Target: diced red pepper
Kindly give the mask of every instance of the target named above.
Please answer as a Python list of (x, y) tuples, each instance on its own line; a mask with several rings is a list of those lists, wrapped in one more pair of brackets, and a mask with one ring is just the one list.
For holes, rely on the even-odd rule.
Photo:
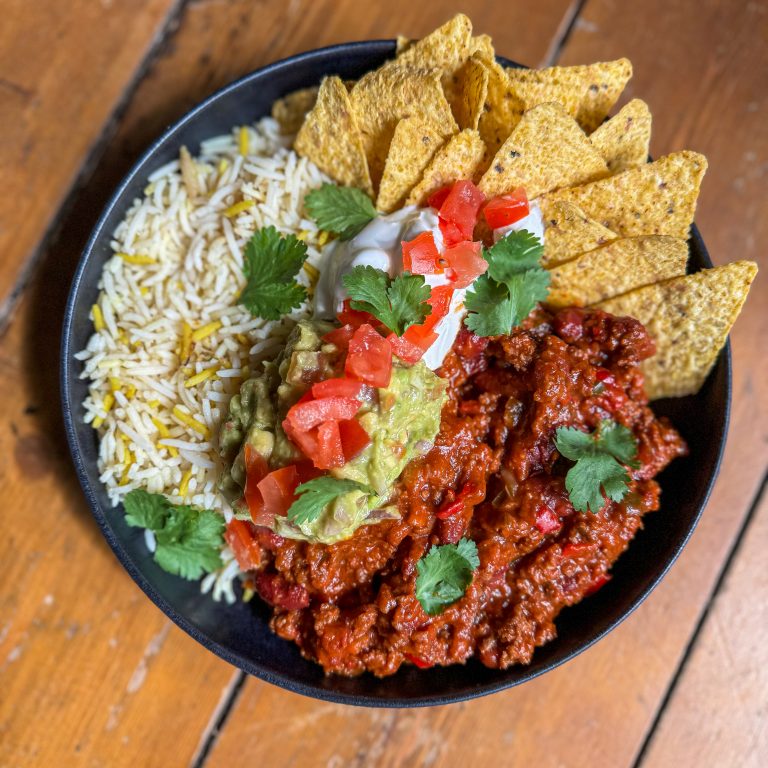
[(491, 229), (498, 229), (514, 223), (526, 217), (529, 213), (529, 202), (524, 188), (518, 186), (512, 193), (494, 198), (487, 203), (484, 209), (484, 216)]
[[(388, 387), (391, 378), (392, 362), (392, 349), (388, 341), (384, 338), (369, 324), (365, 324), (359, 327), (350, 342), (348, 355), (346, 360), (345, 371), (347, 375), (375, 387)], [(351, 418), (354, 414), (347, 416), (340, 416), (332, 418)]]
[(579, 557), (593, 550), (596, 545), (590, 542), (576, 542), (578, 543), (569, 542), (562, 548), (562, 555), (566, 558)]
[(298, 402), (287, 411), (287, 419), (297, 432), (307, 432), (326, 421), (352, 418), (360, 408), (361, 402), (353, 397), (337, 396), (314, 399), (304, 402)]
[(546, 534), (559, 530), (560, 526), (560, 520), (556, 513), (546, 505), (542, 504), (536, 509), (535, 523), (536, 527), (541, 533)]
[(449, 247), (459, 242), (472, 239), (479, 209), (485, 198), (482, 192), (470, 181), (460, 180), (455, 183), (439, 209), (439, 223), (445, 246)]
[(608, 369), (602, 368), (596, 368), (596, 379), (600, 382), (607, 384), (611, 385), (610, 384), (614, 383), (614, 378), (612, 373)]
[(322, 338), (322, 342), (333, 344), (343, 351), (347, 349), (349, 342), (353, 335), (356, 327), (351, 324), (346, 324), (339, 328), (334, 329), (325, 334)]
[(594, 582), (590, 585), (584, 593), (584, 597), (594, 594), (596, 592), (611, 580), (611, 576), (604, 573), (596, 578)]
[(345, 299), (343, 303), (343, 308), (337, 315), (338, 321), (343, 325), (350, 325), (355, 329), (365, 324), (378, 325), (378, 320), (372, 315), (364, 311), (352, 309), (350, 305), (350, 299)]
[(371, 439), (367, 432), (357, 420), (356, 419), (338, 421), (338, 428), (340, 433), (341, 441), (345, 462), (349, 462), (360, 454), (370, 443)]
[(252, 532), (251, 528), (248, 523), (237, 519), (233, 519), (227, 524), (224, 539), (234, 554), (239, 566), (242, 571), (252, 570), (261, 566), (262, 551)]
[(312, 457), (315, 465), (319, 469), (330, 469), (344, 466), (345, 461), (338, 421), (326, 421), (319, 426), (317, 433), (318, 447), (316, 455)]
[(255, 578), (254, 584), (256, 591), (264, 601), (276, 608), (293, 611), (308, 607), (310, 602), (307, 589), (299, 584), (289, 584), (283, 575), (275, 573), (260, 573)]
[(454, 281), (454, 288), (466, 288), (478, 277), (487, 270), (488, 264), (481, 254), (482, 246), (481, 242), (465, 241), (451, 246), (444, 251), (443, 256), (448, 265), (446, 272), (447, 276)]
[(433, 664), (420, 658), (420, 657), (408, 653), (404, 653), (404, 658), (415, 666), (420, 669), (425, 669), (429, 668), (433, 666)]
[(427, 202), (429, 206), (439, 211), (449, 194), (453, 185), (446, 185), (430, 195), (428, 198)]
[(387, 338), (392, 348), (393, 353), (401, 360), (409, 364), (413, 364), (419, 361), (424, 354), (425, 350), (405, 337), (399, 337), (392, 332)]
[(458, 497), (456, 500), (450, 503), (442, 505), (434, 515), (439, 519), (447, 519), (459, 512), (464, 508), (464, 501)]
[(440, 257), (431, 231), (426, 231), (419, 234), (413, 240), (401, 243), (402, 249), (404, 270), (416, 274), (424, 275), (442, 273), (443, 268), (440, 262)]
[(258, 487), (264, 501), (264, 511), (270, 514), (272, 523), (275, 516), (285, 516), (289, 508), (295, 499), (295, 490), (299, 483), (298, 474), (295, 465), (290, 465), (271, 472), (259, 482)]
[(311, 389), (313, 397), (319, 399), (329, 397), (336, 397), (359, 398), (363, 385), (361, 382), (352, 379), (344, 378), (331, 378), (314, 384)]

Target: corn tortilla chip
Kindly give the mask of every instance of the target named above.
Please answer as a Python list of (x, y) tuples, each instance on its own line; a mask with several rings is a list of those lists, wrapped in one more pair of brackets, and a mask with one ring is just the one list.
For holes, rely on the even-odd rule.
[(615, 239), (596, 249), (583, 254), (550, 270), (551, 282), (547, 303), (556, 308), (571, 306), (587, 306), (652, 283), (685, 275), (688, 256), (688, 242), (680, 238), (653, 235)]
[(747, 261), (741, 261), (647, 286), (596, 305), (611, 314), (632, 316), (642, 322), (656, 343), (656, 354), (642, 363), (648, 399), (682, 396), (696, 393), (705, 381), (748, 294), (749, 287), (757, 272), (757, 264)]
[(624, 106), (619, 112), (596, 129), (590, 136), (590, 140), (605, 160), (612, 174), (645, 164), (648, 158), (652, 119), (650, 111), (646, 103), (639, 99), (634, 99)]
[(396, 55), (398, 56), (402, 53), (406, 51), (412, 45), (414, 41), (402, 35), (398, 35), (396, 39)]
[(563, 79), (559, 74), (565, 68), (551, 68), (543, 70), (538, 70), (519, 68), (507, 68), (507, 73), (514, 91), (524, 104), (526, 110), (543, 103), (555, 102), (560, 104), (568, 115), (574, 117), (578, 114), (581, 103), (588, 84), (585, 73), (576, 73)]
[(570, 202), (580, 208), (587, 216), (596, 220), (609, 229), (625, 237), (646, 234), (658, 234), (687, 238), (693, 219), (701, 181), (707, 167), (706, 158), (696, 152), (684, 151), (663, 157), (655, 161), (585, 185), (557, 191), (547, 195), (546, 200)]
[(551, 202), (544, 199), (539, 200), (545, 227), (544, 240), (544, 251), (541, 262), (545, 269), (554, 266), (600, 246), (607, 242), (617, 238), (616, 234), (599, 223), (590, 219), (577, 206), (563, 202)]
[(478, 132), (470, 129), (466, 129), (450, 138), (447, 142), (435, 155), (425, 170), (421, 180), (406, 199), (406, 205), (424, 205), (431, 194), (439, 189), (460, 179), (473, 179), (485, 153), (485, 146)]
[(460, 128), (477, 129), (487, 96), (488, 89), (489, 73), (486, 67), (475, 58), (471, 58), (458, 70), (455, 76), (457, 95), (451, 103), (454, 116)]
[(509, 192), (520, 186), (524, 186), (530, 200), (549, 191), (598, 179), (608, 174), (607, 165), (573, 118), (567, 115), (559, 104), (549, 103), (539, 105), (527, 111), (519, 123), (499, 150), (479, 183), (479, 187), (488, 198)]
[(396, 208), (421, 178), (425, 168), (444, 141), (439, 129), (422, 117), (413, 117), (403, 118), (397, 125), (392, 138), (383, 172), (375, 207), (380, 211), (388, 213)]
[(449, 136), (458, 130), (442, 88), (440, 69), (416, 70), (400, 64), (400, 58), (368, 73), (356, 83), (350, 94), (350, 100), (362, 134), (363, 144), (373, 182), (376, 186), (381, 178), (389, 147), (396, 125), (404, 117), (421, 115), (440, 128), (443, 136)]
[(316, 103), (319, 87), (315, 86), (294, 91), (274, 102), (271, 113), (273, 118), (277, 121), (283, 134), (292, 134), (297, 132), (301, 127), (306, 116)]
[(397, 64), (407, 65), (417, 69), (439, 69), (445, 72), (451, 73), (455, 70), (466, 60), (469, 55), (472, 32), (472, 23), (466, 15), (459, 13), (446, 23), (423, 38), (403, 47), (398, 53)]
[(491, 60), (495, 61), (496, 56), (491, 37), (485, 33), (477, 36), (472, 37), (470, 41), (470, 54), (479, 53)]
[(324, 172), (342, 184), (360, 188), (372, 197), (373, 189), (363, 146), (361, 134), (352, 111), (349, 95), (343, 82), (336, 76), (324, 78), (319, 90), (317, 102), (302, 125), (295, 142), (296, 152), (309, 158)]

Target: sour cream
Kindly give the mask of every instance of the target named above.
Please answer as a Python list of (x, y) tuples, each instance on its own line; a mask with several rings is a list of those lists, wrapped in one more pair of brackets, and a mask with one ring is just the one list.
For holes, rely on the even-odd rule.
[[(347, 295), (342, 278), (357, 266), (370, 266), (386, 271), (392, 278), (403, 272), (401, 243), (410, 241), (427, 230), (432, 233), (438, 252), (445, 250), (436, 209), (409, 206), (390, 214), (381, 215), (371, 221), (358, 235), (347, 241), (335, 241), (324, 249), (322, 261), (319, 266), (321, 276), (315, 290), (314, 311), (317, 318), (332, 320), (342, 308)], [(454, 290), (448, 313), (434, 328), (437, 338), (421, 358), (430, 369), (435, 370), (440, 367), (458, 335), (466, 312), (464, 304), (466, 293), (471, 287)], [(543, 220), (539, 206), (531, 202), (529, 215), (513, 225), (494, 231), (495, 243), (511, 231), (527, 229), (543, 240)], [(433, 288), (452, 284), (445, 274), (424, 275), (426, 283)]]

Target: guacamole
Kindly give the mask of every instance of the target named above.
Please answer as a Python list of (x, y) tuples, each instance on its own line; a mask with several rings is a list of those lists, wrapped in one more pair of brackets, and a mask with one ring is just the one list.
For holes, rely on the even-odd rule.
[[(371, 443), (355, 458), (343, 466), (329, 471), (333, 477), (358, 481), (372, 492), (351, 491), (328, 505), (317, 519), (298, 527), (283, 517), (276, 518), (274, 530), (282, 536), (321, 543), (331, 543), (348, 538), (362, 525), (397, 516), (397, 509), (387, 506), (395, 482), (409, 461), (429, 450), (439, 429), (441, 410), (446, 398), (445, 383), (421, 362), (408, 366), (394, 357), (390, 385), (385, 388), (372, 389), (356, 418), (371, 438)], [(335, 345), (323, 343), (321, 338), (332, 326), (316, 321), (299, 321), (277, 360), (265, 364), (262, 374), (243, 383), (239, 394), (233, 397), (219, 437), (220, 452), (228, 466), (220, 482), (221, 490), (234, 506), (236, 516), (250, 519), (242, 497), (245, 484), (244, 447), (249, 444), (275, 469), (304, 459), (301, 453), (288, 439), (281, 426), (288, 410), (314, 383), (341, 374), (341, 353)]]

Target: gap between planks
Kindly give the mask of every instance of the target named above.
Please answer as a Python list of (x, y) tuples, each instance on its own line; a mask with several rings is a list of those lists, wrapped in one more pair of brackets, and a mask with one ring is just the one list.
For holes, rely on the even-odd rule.
[(543, 67), (553, 66), (558, 60), (573, 31), (581, 15), (587, 0), (573, 0), (573, 1), (565, 14), (554, 36), (541, 65)]
[(97, 165), (129, 106), (137, 89), (148, 73), (153, 63), (164, 51), (167, 43), (178, 27), (185, 8), (193, 0), (175, 0), (149, 48), (147, 54), (130, 79), (111, 114), (105, 122), (99, 135), (85, 155), (84, 159), (57, 212), (22, 265), (15, 284), (4, 301), (0, 302), (0, 339), (4, 335), (14, 316), (14, 311), (26, 289), (31, 282), (40, 263), (63, 223), (67, 218), (81, 189)]
[(739, 554), (748, 531), (754, 519), (768, 488), (768, 472), (767, 470), (753, 499), (743, 523), (729, 551), (712, 590), (703, 609), (675, 670), (631, 768), (642, 768), (646, 755), (671, 700), (683, 675), (717, 598)]

